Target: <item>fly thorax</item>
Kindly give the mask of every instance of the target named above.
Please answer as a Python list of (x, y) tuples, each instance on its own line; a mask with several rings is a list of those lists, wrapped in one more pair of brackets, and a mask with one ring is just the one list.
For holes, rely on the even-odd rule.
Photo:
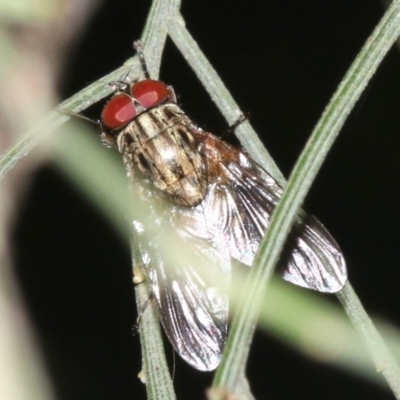
[(118, 138), (118, 147), (123, 156), (130, 175), (134, 175), (151, 181), (155, 188), (177, 205), (194, 206), (198, 204), (203, 200), (208, 185), (206, 170), (206, 164), (201, 151), (201, 145), (195, 137), (196, 128), (190, 120), (176, 104), (169, 103), (158, 106), (139, 115), (121, 132)]

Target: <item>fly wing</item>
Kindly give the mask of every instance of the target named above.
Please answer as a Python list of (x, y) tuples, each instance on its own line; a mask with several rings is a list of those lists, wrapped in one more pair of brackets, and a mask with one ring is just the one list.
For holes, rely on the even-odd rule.
[[(211, 135), (209, 133), (204, 142), (204, 154), (208, 160), (210, 175), (217, 169), (225, 178), (217, 180), (210, 187), (203, 205), (208, 216), (215, 214), (214, 220), (218, 218), (228, 244), (231, 256), (244, 264), (251, 265), (270, 220), (270, 216), (282, 193), (282, 189), (270, 175), (241, 151)], [(316, 218), (301, 211), (289, 237), (282, 260), (284, 264), (284, 279), (300, 286), (323, 292), (337, 292), (342, 288), (347, 279), (346, 265), (340, 249), (335, 241), (325, 228)], [(216, 153), (222, 153), (227, 156), (216, 159)]]
[(288, 267), (283, 274), (284, 279), (297, 285), (323, 292), (335, 293), (343, 287), (347, 279), (347, 271), (344, 258), (338, 245), (330, 234), (326, 229), (315, 217), (302, 213), (300, 217), (301, 222), (296, 224), (290, 237), (288, 243), (288, 248), (291, 253), (288, 259)]
[(200, 370), (213, 370), (219, 364), (227, 333), (228, 311), (228, 297), (218, 285), (221, 280), (228, 281), (230, 270), (230, 256), (223, 239), (222, 233), (215, 230), (206, 220), (201, 208), (173, 207), (163, 221), (159, 222), (161, 232), (168, 228), (168, 237), (175, 236), (173, 243), (176, 247), (175, 251), (166, 253), (161, 247), (162, 238), (151, 235), (151, 241), (139, 236), (139, 249), (151, 283), (152, 291), (158, 306), (163, 327), (170, 341), (179, 355), (192, 366)]

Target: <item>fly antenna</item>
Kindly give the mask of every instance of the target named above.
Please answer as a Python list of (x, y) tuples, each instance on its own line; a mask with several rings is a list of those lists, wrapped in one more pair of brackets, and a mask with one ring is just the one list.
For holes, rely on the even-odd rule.
[(138, 41), (134, 41), (133, 46), (136, 51), (140, 61), (144, 75), (146, 79), (150, 79), (150, 75), (148, 70), (144, 55), (143, 48), (142, 44), (140, 40), (136, 40)]

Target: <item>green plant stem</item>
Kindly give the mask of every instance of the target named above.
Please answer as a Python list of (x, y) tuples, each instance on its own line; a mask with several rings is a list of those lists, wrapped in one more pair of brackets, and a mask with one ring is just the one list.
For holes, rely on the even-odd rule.
[[(140, 337), (142, 352), (142, 372), (144, 370), (147, 395), (148, 400), (164, 399), (171, 400), (176, 399), (171, 378), (166, 360), (158, 313), (152, 302), (148, 304), (145, 310), (143, 310), (144, 305), (149, 301), (151, 294), (148, 282), (145, 281), (136, 285), (135, 289), (135, 293), (137, 308), (143, 314), (140, 316), (139, 327)], [(137, 252), (135, 245), (136, 241), (132, 241), (132, 259), (136, 268), (140, 270), (141, 261)]]
[[(7, 150), (0, 156), (0, 180), (24, 157), (35, 147), (44, 140), (47, 135), (52, 133), (69, 119), (70, 117), (56, 110), (65, 110), (74, 113), (78, 113), (107, 96), (114, 90), (110, 84), (118, 80), (128, 72), (135, 69), (135, 66), (124, 65), (86, 88), (59, 105), (57, 109), (50, 112), (33, 126), (29, 131), (19, 137), (17, 141)], [(136, 62), (136, 71), (139, 71), (139, 63)], [(138, 72), (135, 73), (139, 76)]]
[[(171, 38), (174, 42), (209, 94), (211, 98), (215, 103), (222, 114), (230, 125), (234, 123), (242, 114), (239, 107), (212, 66), (186, 28), (182, 15), (177, 15), (170, 19), (168, 26)], [(255, 160), (274, 176), (276, 180), (282, 184), (285, 182), (282, 174), (248, 121), (245, 121), (234, 131), (243, 146), (251, 156)]]
[[(301, 352), (318, 362), (328, 363), (343, 369), (387, 389), (387, 383), (381, 375), (376, 374), (376, 369), (373, 361), (360, 338), (359, 332), (353, 326), (341, 307), (331, 302), (328, 296), (322, 296), (312, 291), (303, 290), (285, 282), (274, 276), (269, 283), (268, 290), (264, 297), (266, 306), (262, 307), (259, 322), (260, 327), (271, 333), (281, 341), (288, 344), (296, 350)], [(393, 331), (378, 320), (377, 322), (380, 330), (393, 353), (399, 354), (399, 345), (397, 339), (393, 342)], [(338, 294), (342, 295), (348, 291), (348, 285)], [(354, 318), (359, 318), (360, 311), (356, 311)], [(366, 337), (372, 337), (374, 333), (368, 333)], [(400, 333), (396, 329), (395, 336)], [(363, 323), (362, 319), (359, 324)]]
[(142, 39), (145, 46), (144, 51), (150, 56), (146, 58), (146, 62), (150, 75), (154, 79), (158, 79), (162, 56), (163, 51), (167, 37), (167, 23), (171, 15), (178, 13), (180, 8), (181, 2), (180, 0), (154, 0), (151, 7), (142, 35)]
[[(147, 396), (149, 400), (171, 400), (176, 399), (166, 360), (158, 315), (152, 303), (150, 303), (142, 316), (140, 326), (140, 334), (142, 353), (143, 366), (146, 376), (146, 384)], [(148, 56), (146, 59), (147, 66), (153, 79), (157, 79), (159, 75), (159, 71), (164, 47), (167, 36), (167, 23), (169, 16), (179, 12), (180, 4), (180, 0), (154, 0), (151, 7), (142, 36), (145, 47), (144, 51)], [(150, 297), (150, 290), (146, 281), (146, 284), (136, 285), (135, 292), (138, 311), (147, 302)], [(134, 272), (140, 264), (139, 256), (135, 247), (133, 245), (132, 250), (133, 257), (132, 260)], [(133, 244), (135, 241), (136, 233), (133, 231)]]
[(376, 370), (383, 375), (395, 395), (396, 399), (400, 399), (400, 371), (399, 366), (384, 342), (367, 314), (362, 306), (351, 285), (347, 284), (337, 295), (342, 305), (346, 311), (355, 328), (364, 340), (366, 346), (375, 365)]
[[(380, 63), (400, 33), (400, 0), (395, 0), (374, 31), (350, 68), (319, 121), (295, 166), (281, 199), (272, 216), (268, 230), (261, 245), (250, 275), (246, 292), (252, 294), (246, 300), (234, 319), (228, 341), (226, 351), (214, 381), (214, 385), (224, 387), (234, 392), (238, 381), (242, 378), (244, 369), (247, 362), (249, 347), (254, 330), (254, 324), (260, 308), (259, 296), (265, 288), (268, 280), (278, 259), (292, 224), (310, 186), (347, 117)], [(382, 373), (395, 394), (396, 398), (400, 398), (400, 394), (398, 390), (400, 379), (399, 369), (395, 362), (390, 357), (385, 359), (386, 368)], [(374, 342), (364, 336), (370, 354), (375, 354)], [(352, 293), (349, 291), (348, 302), (343, 303), (346, 307), (355, 306), (355, 299), (350, 297)], [(353, 322), (357, 324), (357, 320), (353, 318)], [(353, 314), (347, 311), (350, 317)]]

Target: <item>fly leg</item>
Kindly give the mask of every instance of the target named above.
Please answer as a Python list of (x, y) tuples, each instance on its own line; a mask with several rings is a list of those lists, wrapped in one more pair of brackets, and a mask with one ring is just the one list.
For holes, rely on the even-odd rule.
[(154, 299), (154, 295), (152, 294), (150, 294), (149, 298), (143, 303), (138, 311), (138, 316), (134, 325), (132, 329), (133, 329), (134, 334), (138, 333), (140, 330), (140, 325), (141, 319), (144, 313), (152, 300)]
[[(132, 329), (134, 334), (134, 335), (140, 331), (140, 325), (141, 319), (143, 315), (147, 308), (154, 299), (155, 297), (153, 291), (150, 291), (150, 293), (148, 297), (144, 302), (142, 305), (138, 306), (138, 315), (135, 323)], [(134, 286), (139, 285), (145, 282), (146, 278), (146, 277), (143, 272), (143, 268), (138, 266), (135, 266), (133, 272), (134, 274), (133, 279), (133, 283), (136, 285)]]
[(142, 44), (140, 40), (136, 40), (138, 41), (134, 41), (133, 46), (136, 51), (140, 61), (145, 78), (146, 79), (150, 79), (150, 75), (148, 70), (144, 55), (143, 48)]
[(238, 126), (244, 122), (251, 119), (250, 118), (251, 116), (249, 112), (244, 112), (246, 113), (241, 114), (237, 120), (230, 126), (229, 126), (224, 135), (231, 134), (233, 134)]

